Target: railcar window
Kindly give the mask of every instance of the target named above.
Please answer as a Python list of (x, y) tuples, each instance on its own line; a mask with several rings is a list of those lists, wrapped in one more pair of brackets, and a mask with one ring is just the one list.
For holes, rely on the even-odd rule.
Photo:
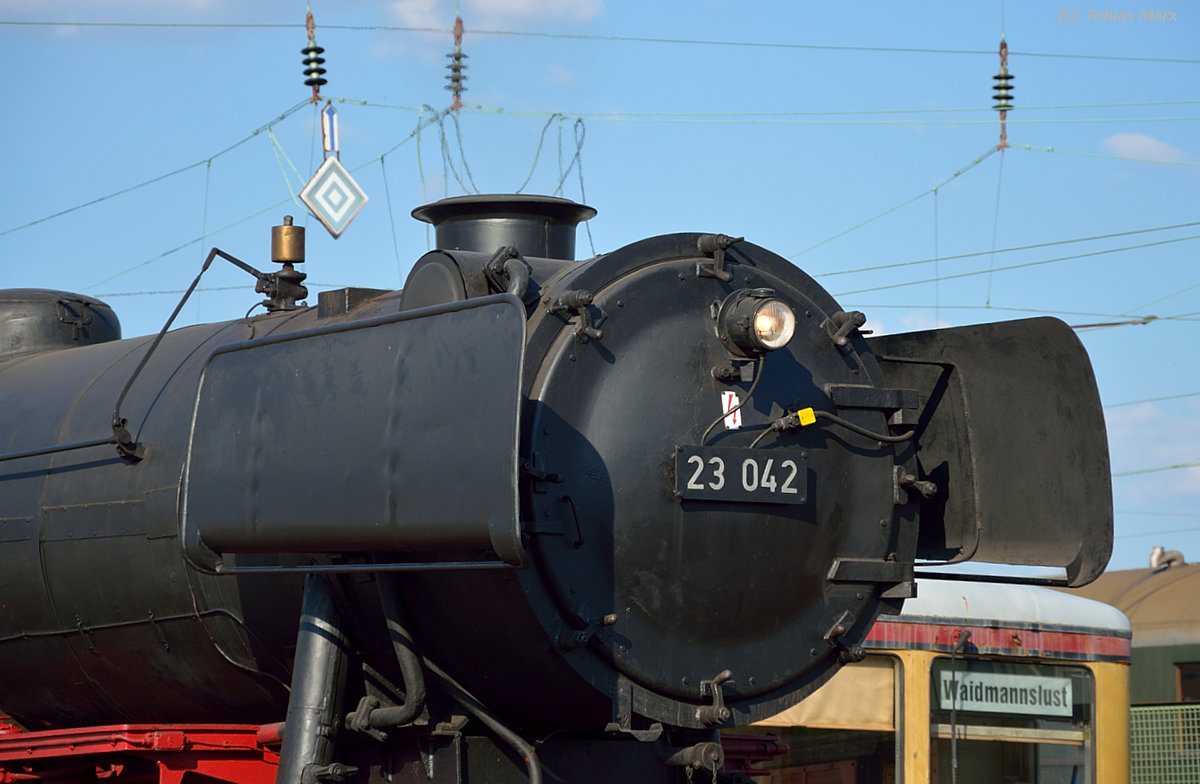
[(1176, 664), (1178, 689), (1178, 702), (1195, 702), (1200, 701), (1200, 661), (1192, 663), (1180, 663)]
[(733, 732), (771, 733), (788, 745), (789, 753), (754, 765), (758, 784), (892, 784), (897, 781), (897, 706), (903, 702), (897, 687), (904, 667), (899, 659), (890, 655), (872, 654), (861, 662), (843, 668), (827, 683), (797, 706), (748, 728), (734, 729)]
[(937, 782), (950, 783), (957, 757), (957, 781), (978, 784), (1025, 782), (1044, 784), (1091, 784), (1094, 780), (1094, 687), (1091, 673), (1083, 667), (940, 657), (933, 662), (931, 675), (932, 767)]

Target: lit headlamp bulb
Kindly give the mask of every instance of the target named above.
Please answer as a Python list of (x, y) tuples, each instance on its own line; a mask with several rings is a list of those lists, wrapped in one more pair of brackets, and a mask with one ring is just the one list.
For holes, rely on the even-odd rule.
[(794, 312), (786, 302), (775, 297), (775, 290), (767, 288), (737, 290), (728, 296), (721, 306), (718, 317), (718, 336), (735, 355), (751, 358), (786, 346), (794, 335), (796, 323)]
[(795, 315), (788, 305), (778, 299), (768, 299), (762, 301), (755, 309), (753, 317), (753, 332), (757, 342), (766, 350), (774, 350), (785, 346), (795, 333)]

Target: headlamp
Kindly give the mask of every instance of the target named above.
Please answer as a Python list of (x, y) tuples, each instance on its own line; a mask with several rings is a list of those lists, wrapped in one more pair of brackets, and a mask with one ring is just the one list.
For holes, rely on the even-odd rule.
[(718, 336), (735, 356), (753, 358), (786, 346), (795, 333), (795, 315), (788, 304), (775, 296), (775, 290), (767, 288), (737, 290), (728, 296), (719, 309), (717, 321)]

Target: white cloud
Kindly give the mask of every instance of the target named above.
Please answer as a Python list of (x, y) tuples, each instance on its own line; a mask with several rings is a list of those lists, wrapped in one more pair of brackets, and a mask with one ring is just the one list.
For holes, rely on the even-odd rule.
[(919, 331), (944, 328), (951, 326), (950, 322), (946, 321), (935, 316), (935, 314), (925, 311), (919, 311), (906, 314), (900, 318), (900, 322), (906, 329), (906, 331)]
[(868, 315), (868, 319), (861, 329), (862, 332), (869, 337), (879, 336), (888, 334), (888, 331), (883, 321), (877, 318)]
[(1148, 135), (1137, 133), (1119, 133), (1106, 138), (1101, 142), (1101, 146), (1108, 151), (1121, 157), (1168, 162), (1181, 162), (1187, 160), (1187, 155), (1179, 149)]
[(432, 28), (449, 30), (452, 23), (452, 12), (445, 3), (434, 0), (394, 0), (388, 7), (389, 11), (404, 27)]
[(71, 21), (121, 21), (128, 17), (141, 22), (162, 22), (195, 21), (195, 12), (226, 11), (235, 10), (238, 4), (220, 0), (174, 0), (170, 3), (164, 3), (159, 0), (107, 0), (102, 4), (89, 0), (40, 0), (33, 2), (26, 0), (0, 0), (0, 13), (9, 18), (60, 19)]
[[(1155, 404), (1110, 409), (1106, 415), (1112, 470), (1117, 474), (1189, 463), (1200, 459), (1200, 408), (1191, 406), (1181, 409), (1173, 407), (1170, 414)], [(1189, 467), (1114, 478), (1114, 493), (1141, 507), (1175, 496), (1200, 496), (1200, 467)]]
[(552, 65), (546, 72), (545, 79), (548, 83), (558, 85), (569, 85), (575, 82), (576, 78), (575, 74), (564, 67), (560, 65)]
[(579, 23), (589, 22), (599, 14), (603, 6), (603, 0), (468, 0), (467, 6), (471, 14), (477, 14), (489, 24), (522, 21), (533, 19), (558, 22)]
[[(479, 29), (526, 25), (531, 21), (580, 24), (592, 21), (602, 10), (604, 0), (465, 0), (460, 7), (469, 34), (471, 27)], [(388, 6), (389, 14), (403, 26), (444, 29), (448, 30), (453, 20), (456, 6), (448, 0), (392, 0)]]

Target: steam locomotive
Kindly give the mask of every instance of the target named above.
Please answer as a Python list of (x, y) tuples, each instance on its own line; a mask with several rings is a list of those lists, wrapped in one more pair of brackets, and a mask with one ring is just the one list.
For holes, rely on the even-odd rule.
[(477, 195), (442, 200), (413, 211), (435, 226), (438, 248), (419, 258), (401, 291), (321, 291), (316, 307), (305, 306), (303, 229), (286, 221), (271, 233), (276, 272), (265, 273), (215, 248), (212, 252), (255, 275), (267, 313), (123, 340), (114, 310), (90, 296), (41, 290), (0, 291), (0, 710), (9, 715), (0, 742), (3, 781), (371, 782), (678, 781), (697, 775), (727, 779), (718, 730), (778, 714), (858, 657), (873, 620), (914, 594), (918, 563), (972, 560), (1062, 567), (1071, 586), (1093, 580), (1111, 552), (1112, 509), (1104, 425), (1089, 360), (1068, 326), (1049, 318), (868, 338), (863, 313), (845, 311), (815, 281), (781, 257), (736, 236), (686, 233), (652, 237), (582, 262), (574, 260), (575, 227), (596, 211), (563, 198)]

